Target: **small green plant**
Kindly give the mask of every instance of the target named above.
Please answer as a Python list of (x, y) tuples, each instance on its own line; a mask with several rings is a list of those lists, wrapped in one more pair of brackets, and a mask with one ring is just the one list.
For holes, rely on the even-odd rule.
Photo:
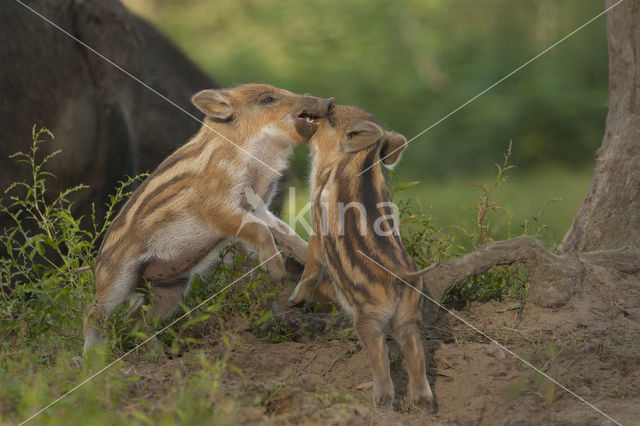
[(531, 219), (525, 218), (521, 227), (524, 234), (533, 236), (535, 238), (540, 240), (544, 238), (551, 242), (550, 246), (555, 248), (556, 243), (549, 232), (549, 227), (543, 223), (542, 218), (545, 212), (546, 208), (562, 200), (561, 198), (555, 198), (546, 202)]
[[(94, 290), (92, 267), (100, 239), (106, 231), (118, 205), (129, 196), (130, 185), (142, 177), (130, 178), (122, 182), (107, 202), (105, 218), (74, 216), (71, 195), (86, 188), (83, 184), (51, 196), (47, 183), (56, 178), (46, 171), (46, 165), (60, 150), (45, 156), (43, 144), (51, 143), (53, 136), (48, 130), (33, 128), (31, 149), (11, 157), (29, 167), (30, 179), (10, 185), (0, 203), (0, 213), (11, 220), (0, 236), (0, 422), (16, 423), (24, 420), (104, 367), (118, 354), (122, 354), (159, 327), (156, 319), (150, 317), (150, 304), (143, 304), (140, 321), (133, 323), (126, 318), (126, 307), (122, 306), (107, 324), (107, 345), (97, 348), (81, 363), (76, 355), (82, 346), (82, 325), (84, 311), (92, 301)], [(235, 399), (224, 397), (220, 389), (221, 375), (229, 373), (242, 375), (240, 369), (226, 360), (206, 361), (203, 356), (185, 380), (177, 386), (173, 398), (158, 406), (149, 406), (144, 398), (147, 392), (136, 374), (123, 374), (126, 361), (121, 360), (40, 415), (37, 423), (56, 424), (84, 423), (88, 419), (97, 424), (131, 424), (231, 422), (235, 414)], [(195, 305), (218, 293), (218, 297), (213, 298), (159, 336), (175, 354), (181, 354), (197, 345), (201, 326), (210, 327), (227, 347), (234, 345), (234, 338), (220, 327), (228, 317), (241, 316), (253, 327), (269, 319), (271, 299), (282, 290), (258, 270), (241, 279), (254, 262), (231, 246), (220, 254), (226, 261), (210, 276), (194, 280), (193, 290), (185, 301), (181, 315)]]
[(480, 190), (480, 194), (478, 202), (473, 208), (476, 212), (474, 226), (469, 230), (463, 227), (457, 227), (468, 239), (472, 250), (475, 250), (484, 244), (488, 242), (494, 241), (491, 230), (491, 223), (489, 219), (489, 213), (497, 211), (502, 211), (506, 212), (510, 209), (501, 206), (493, 201), (493, 196), (495, 192), (500, 186), (508, 181), (509, 176), (507, 172), (516, 167), (509, 164), (512, 153), (512, 143), (510, 142), (507, 148), (502, 164), (495, 163), (496, 167), (498, 171), (492, 183), (488, 185), (482, 184), (476, 182), (472, 184)]
[[(401, 231), (403, 243), (408, 252), (416, 261), (419, 267), (425, 267), (437, 262), (445, 261), (450, 257), (456, 234), (444, 234), (434, 226), (431, 211), (426, 212), (421, 203), (416, 200), (408, 199), (398, 202), (398, 218), (400, 222), (399, 226)], [(392, 170), (388, 170), (390, 191), (392, 195), (409, 189), (417, 185), (419, 181), (407, 182), (400, 182), (397, 173)]]
[(154, 410), (160, 411), (156, 414), (146, 415), (147, 424), (232, 424), (237, 416), (239, 411), (237, 400), (224, 394), (222, 387), (222, 377), (231, 370), (242, 377), (242, 372), (235, 366), (229, 363), (226, 357), (215, 360), (209, 360), (202, 352), (197, 355), (197, 369), (189, 378), (181, 380), (181, 384)]
[[(30, 180), (13, 183), (5, 192), (7, 198), (0, 200), (0, 214), (10, 219), (11, 225), (6, 228), (0, 236), (0, 336), (5, 338), (11, 335), (27, 344), (37, 341), (39, 336), (52, 333), (65, 339), (78, 339), (73, 330), (77, 330), (84, 310), (92, 297), (92, 274), (90, 268), (96, 253), (96, 244), (106, 229), (116, 205), (128, 195), (124, 190), (137, 179), (129, 179), (121, 184), (107, 206), (107, 217), (98, 225), (94, 214), (91, 218), (75, 218), (72, 212), (73, 204), (70, 198), (73, 194), (88, 187), (81, 185), (65, 190), (52, 197), (47, 191), (47, 180), (56, 178), (44, 168), (52, 158), (60, 154), (59, 150), (45, 156), (41, 155), (43, 145), (53, 139), (53, 135), (44, 127), (37, 131), (35, 125), (32, 131), (32, 144), (28, 152), (20, 152), (10, 156), (30, 169)], [(90, 226), (83, 226), (83, 219), (91, 220)]]
[[(470, 244), (466, 247), (460, 244), (456, 233), (445, 234), (435, 226), (431, 212), (426, 212), (420, 203), (410, 199), (399, 203), (399, 211), (404, 245), (420, 267), (426, 267), (436, 262), (442, 262), (477, 249), (485, 243), (494, 241), (489, 213), (509, 210), (492, 201), (495, 191), (508, 180), (508, 171), (515, 167), (509, 164), (512, 152), (512, 144), (509, 143), (502, 164), (496, 164), (498, 171), (492, 183), (488, 185), (473, 183), (480, 191), (478, 202), (473, 209), (475, 213), (471, 227), (459, 226), (454, 227)], [(502, 300), (504, 298), (519, 300), (521, 308), (526, 298), (526, 274), (519, 265), (496, 267), (485, 273), (471, 278), (449, 290), (442, 302), (449, 305), (463, 306), (472, 301)], [(397, 183), (397, 175), (391, 170), (390, 176), (394, 193), (415, 185), (418, 182)], [(534, 230), (543, 230), (542, 225)], [(540, 212), (538, 219), (542, 216)]]
[[(490, 212), (509, 211), (492, 200), (495, 191), (509, 179), (508, 171), (516, 167), (509, 164), (512, 152), (512, 144), (509, 143), (502, 164), (496, 164), (497, 173), (492, 183), (488, 185), (473, 183), (480, 191), (479, 199), (474, 208), (475, 216), (471, 227), (455, 226), (456, 230), (467, 239), (469, 246), (465, 247), (459, 243), (456, 233), (445, 234), (435, 226), (431, 211), (426, 212), (420, 202), (409, 199), (400, 202), (398, 206), (403, 242), (408, 252), (416, 261), (419, 267), (426, 267), (436, 262), (442, 262), (477, 249), (485, 243), (494, 241), (491, 227)], [(501, 300), (505, 298), (519, 300), (521, 312), (527, 295), (526, 284), (526, 272), (518, 265), (512, 266), (499, 266), (481, 275), (472, 277), (449, 290), (442, 300), (447, 305), (463, 306), (473, 301)], [(388, 173), (393, 194), (415, 186), (419, 182), (398, 183), (398, 175), (392, 171)], [(542, 209), (533, 221), (536, 227), (528, 226), (526, 230), (538, 233), (545, 229), (540, 220), (542, 213)]]
[(433, 218), (430, 212), (425, 212), (423, 206), (417, 201), (407, 200), (399, 203), (398, 208), (400, 213), (401, 229), (403, 242), (408, 252), (416, 261), (419, 267), (426, 267), (436, 262), (441, 262), (450, 259), (456, 238), (455, 234), (444, 234), (433, 225)]
[[(559, 389), (556, 384), (551, 381), (538, 371), (532, 370), (530, 375), (516, 381), (508, 390), (508, 395), (510, 399), (516, 399), (524, 394), (529, 393), (534, 395), (549, 407), (557, 398)], [(548, 344), (535, 344), (529, 354), (525, 355), (525, 359), (540, 367), (541, 370), (552, 377), (558, 379), (560, 370), (559, 363), (559, 356), (564, 350), (557, 344), (555, 340), (551, 340)]]
[[(520, 313), (527, 295), (526, 282), (526, 273), (520, 265), (516, 265), (495, 267), (483, 274), (470, 278), (449, 290), (443, 298), (443, 303), (459, 307), (474, 301), (502, 300), (506, 298), (510, 300), (520, 300)], [(486, 243), (494, 241), (491, 228), (490, 213), (498, 211), (508, 211), (508, 209), (499, 205), (493, 201), (493, 196), (498, 188), (509, 179), (508, 171), (515, 167), (509, 163), (512, 153), (512, 143), (510, 142), (501, 165), (496, 163), (497, 173), (492, 183), (488, 185), (473, 183), (480, 191), (479, 200), (474, 208), (475, 216), (472, 227), (468, 229), (462, 226), (455, 226), (469, 241), (471, 251), (476, 250)]]

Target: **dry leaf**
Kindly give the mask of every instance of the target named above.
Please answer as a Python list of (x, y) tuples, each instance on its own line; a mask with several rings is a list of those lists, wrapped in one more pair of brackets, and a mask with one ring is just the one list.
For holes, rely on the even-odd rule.
[(373, 381), (367, 381), (369, 382), (364, 382), (357, 385), (356, 388), (358, 390), (367, 390), (373, 387)]

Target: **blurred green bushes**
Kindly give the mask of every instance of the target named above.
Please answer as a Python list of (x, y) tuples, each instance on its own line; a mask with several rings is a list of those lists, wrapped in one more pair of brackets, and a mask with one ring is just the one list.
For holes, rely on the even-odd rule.
[[(224, 86), (251, 81), (264, 81), (296, 91), (336, 97), (339, 103), (360, 105), (376, 114), (386, 126), (411, 138), (603, 10), (603, 0), (544, 0), (532, 1), (486, 0), (413, 0), (397, 2), (378, 0), (319, 0), (312, 2), (291, 1), (225, 0), (211, 1), (125, 0), (126, 5), (154, 22)], [(422, 179), (466, 172), (490, 172), (509, 140), (513, 140), (514, 164), (529, 169), (540, 165), (582, 169), (591, 164), (602, 137), (608, 92), (605, 18), (601, 18), (413, 142), (399, 171), (403, 178)], [(293, 164), (299, 176), (304, 175), (306, 150), (300, 149)]]

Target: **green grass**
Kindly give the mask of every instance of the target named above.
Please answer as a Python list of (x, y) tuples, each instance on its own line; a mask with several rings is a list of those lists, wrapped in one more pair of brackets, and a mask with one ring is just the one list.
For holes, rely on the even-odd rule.
[[(586, 193), (592, 172), (591, 170), (572, 171), (559, 168), (538, 169), (523, 173), (517, 168), (510, 171), (511, 178), (497, 189), (493, 196), (494, 203), (509, 210), (503, 211), (496, 211), (489, 217), (495, 238), (502, 238), (523, 233), (525, 220), (535, 222), (542, 208), (541, 220), (549, 229), (540, 236), (545, 243), (558, 243), (568, 229)], [(434, 226), (446, 232), (454, 230), (456, 226), (470, 226), (475, 220), (480, 191), (473, 183), (488, 184), (493, 180), (492, 174), (483, 176), (455, 177), (450, 179), (422, 182), (409, 190), (398, 192), (394, 201), (398, 202), (410, 198), (420, 201), (426, 210), (431, 210)]]
[[(129, 195), (125, 189), (134, 179), (125, 181), (112, 197), (105, 218), (89, 217), (89, 230), (82, 227), (79, 219), (72, 216), (69, 194), (87, 189), (81, 185), (56, 194), (52, 203), (47, 183), (54, 176), (44, 171), (47, 162), (61, 151), (44, 157), (40, 145), (52, 142), (53, 136), (47, 129), (36, 130), (34, 125), (31, 148), (27, 152), (15, 154), (13, 158), (31, 170), (30, 180), (13, 183), (0, 200), (0, 212), (9, 216), (14, 223), (0, 233), (0, 425), (23, 421), (103, 368), (146, 336), (129, 325), (124, 318), (124, 306), (113, 315), (106, 328), (107, 343), (93, 351), (82, 366), (74, 356), (81, 352), (83, 314), (95, 294), (92, 269), (75, 274), (76, 268), (93, 265), (99, 241), (113, 215), (115, 205)], [(34, 420), (34, 424), (231, 424), (235, 414), (236, 395), (224, 394), (221, 389), (221, 374), (243, 374), (238, 368), (221, 360), (209, 361), (195, 349), (202, 326), (208, 326), (208, 334), (217, 333), (229, 349), (233, 340), (216, 325), (232, 316), (242, 316), (252, 326), (270, 319), (272, 298), (282, 290), (259, 271), (230, 289), (225, 289), (229, 283), (237, 281), (251, 265), (247, 257), (235, 254), (235, 264), (218, 268), (216, 275), (198, 280), (183, 306), (185, 311), (216, 294), (213, 298), (159, 336), (171, 352), (192, 360), (189, 377), (178, 377), (177, 386), (168, 386), (159, 391), (159, 401), (150, 404), (146, 397), (151, 393), (138, 375), (123, 373), (124, 361), (119, 361), (47, 410)]]

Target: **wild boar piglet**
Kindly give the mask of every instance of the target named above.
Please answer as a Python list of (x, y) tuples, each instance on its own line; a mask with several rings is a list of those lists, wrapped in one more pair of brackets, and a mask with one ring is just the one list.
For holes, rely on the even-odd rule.
[(229, 89), (200, 91), (191, 100), (205, 115), (204, 124), (194, 137), (162, 162), (131, 196), (107, 230), (95, 262), (96, 295), (94, 304), (87, 313), (84, 326), (85, 350), (102, 340), (99, 325), (125, 300), (130, 299), (130, 313), (134, 313), (144, 301), (138, 291), (147, 279), (150, 283), (153, 296), (152, 313), (162, 318), (174, 312), (186, 291), (192, 274), (206, 272), (219, 258), (219, 252), (232, 239), (240, 239), (256, 249), (260, 260), (274, 281), (281, 282), (285, 274), (284, 264), (275, 243), (290, 250), (301, 262), (305, 261), (307, 245), (285, 223), (269, 213), (265, 208), (275, 191), (276, 178), (286, 167), (293, 147), (308, 140), (317, 129), (316, 119), (326, 115), (334, 100), (297, 94), (265, 84), (245, 84)]
[(289, 300), (290, 306), (312, 300), (320, 291), (325, 298), (335, 297), (353, 317), (355, 329), (369, 356), (374, 378), (373, 399), (376, 406), (391, 406), (394, 398), (394, 387), (390, 376), (389, 357), (385, 336), (388, 332), (398, 341), (404, 354), (409, 377), (408, 396), (415, 405), (433, 408), (433, 396), (426, 376), (425, 355), (421, 340), (421, 295), (414, 289), (398, 280), (395, 276), (369, 260), (367, 256), (392, 271), (400, 271), (414, 287), (422, 291), (424, 284), (413, 260), (402, 244), (396, 215), (390, 199), (380, 163), (391, 166), (397, 162), (406, 145), (406, 139), (401, 135), (386, 131), (372, 115), (358, 107), (334, 106), (327, 117), (318, 120), (319, 128), (309, 142), (313, 158), (311, 185), (313, 231), (309, 241), (306, 266), (302, 278)]

